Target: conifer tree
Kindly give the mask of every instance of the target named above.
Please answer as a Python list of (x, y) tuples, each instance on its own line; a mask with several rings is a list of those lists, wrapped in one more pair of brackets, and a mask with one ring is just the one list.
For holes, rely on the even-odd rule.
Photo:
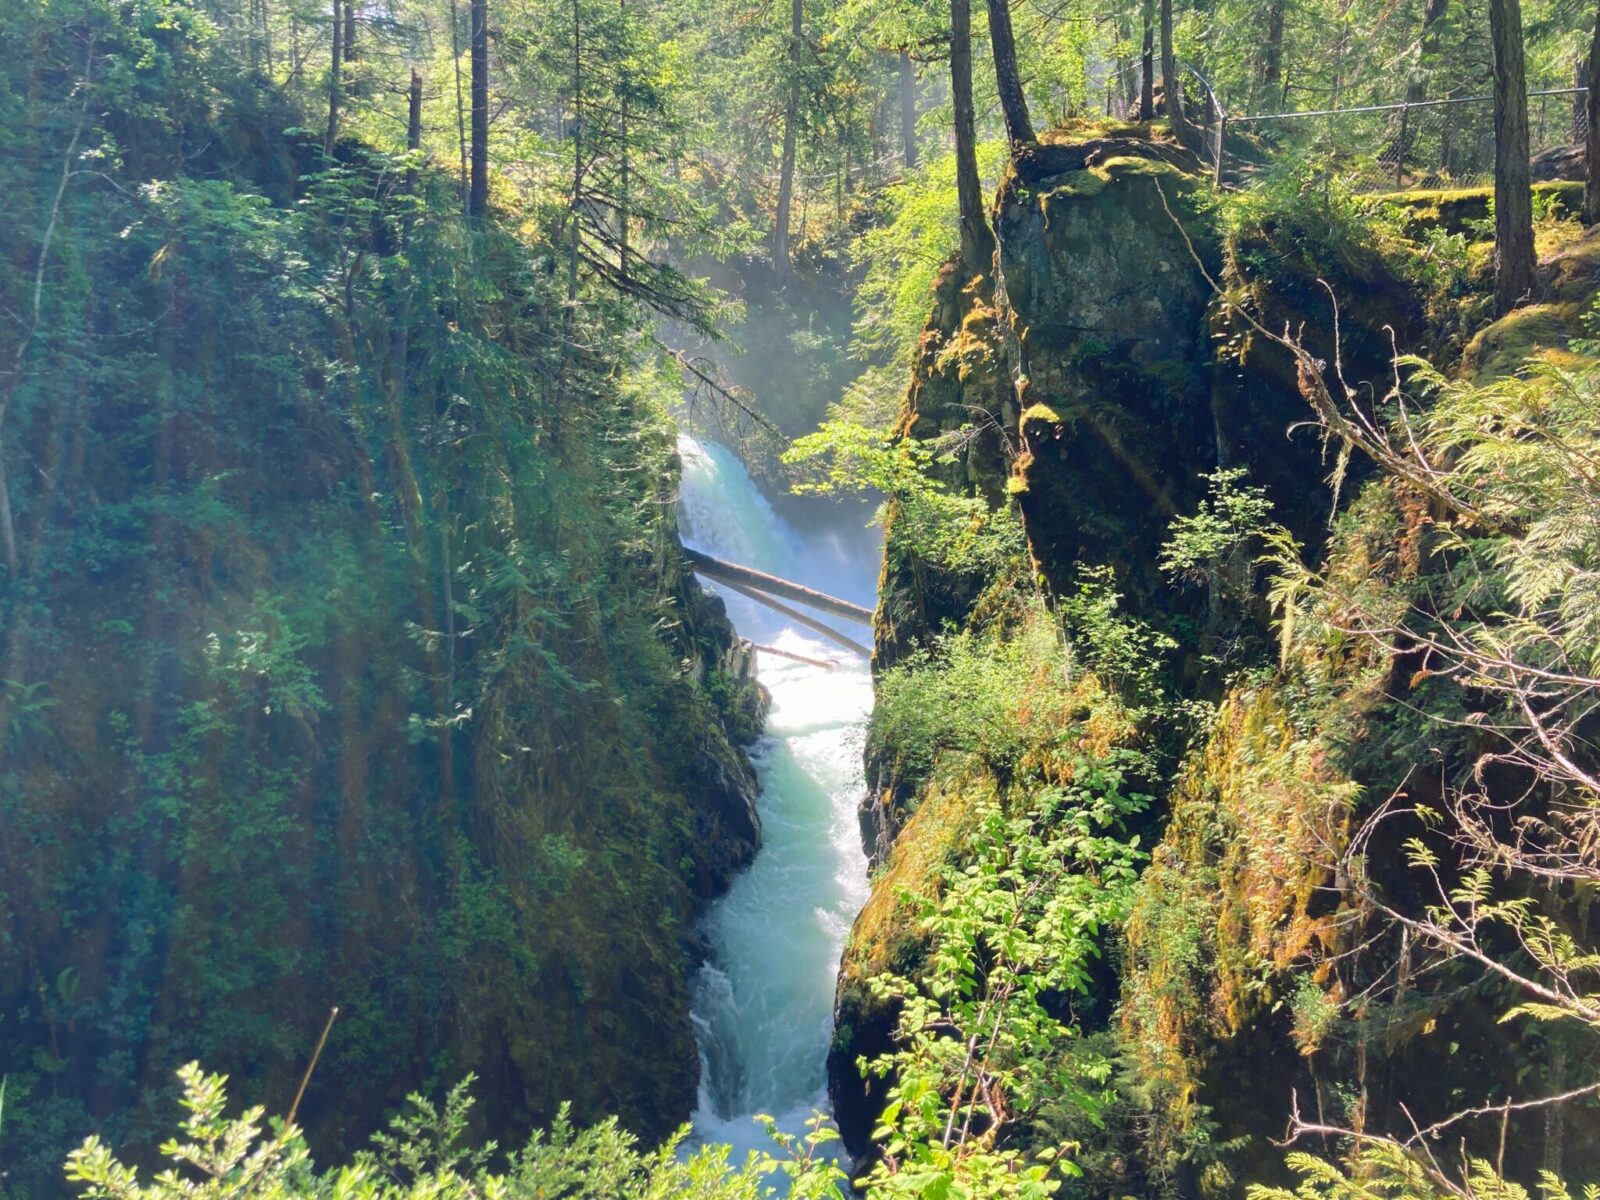
[(1531, 182), (1525, 64), (1520, 0), (1490, 0), (1489, 6), (1494, 94), (1495, 163), (1495, 307), (1503, 314), (1529, 295), (1534, 285), (1535, 256), (1532, 226)]
[(1036, 140), (1028, 112), (1026, 99), (1021, 82), (1011, 18), (1009, 0), (987, 0), (987, 6), (995, 72), (1007, 137), (1013, 148)]
[(985, 275), (990, 271), (994, 245), (985, 214), (976, 154), (975, 118), (972, 85), (972, 57), (970, 0), (950, 0), (950, 65), (954, 126), (961, 262), (968, 275)]

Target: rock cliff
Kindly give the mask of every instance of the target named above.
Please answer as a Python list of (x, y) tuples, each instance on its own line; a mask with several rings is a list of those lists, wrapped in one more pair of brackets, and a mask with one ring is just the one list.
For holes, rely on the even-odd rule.
[[(1214, 470), (1242, 468), (1312, 563), (1403, 589), (1429, 555), (1426, 508), (1358, 462), (1339, 462), (1313, 426), (1290, 353), (1262, 331), (1286, 330), (1364, 397), (1387, 387), (1396, 346), (1481, 373), (1486, 346), (1512, 336), (1519, 320), (1443, 319), (1396, 256), (1353, 222), (1290, 205), (1229, 223), (1192, 158), (1157, 134), (1135, 127), (1052, 135), (1020, 154), (1001, 186), (993, 215), (999, 249), (991, 278), (943, 274), (898, 429), (921, 439), (977, 424), (942, 477), (955, 488), (1018, 507), (1037, 584), (1071, 633), (1072, 596), (1108, 567), (1123, 611), (1162, 635), (1168, 693), (1214, 714), (1191, 735), (1159, 722), (1103, 732), (1105, 742), (1139, 750), (1156, 803), (1145, 836), (1155, 846), (1130, 921), (1106, 936), (1106, 969), (1074, 1014), (1123, 1066), (1105, 1128), (1079, 1129), (1084, 1194), (1237, 1195), (1245, 1183), (1285, 1179), (1281, 1138), (1294, 1100), (1370, 1130), (1435, 1119), (1465, 1096), (1559, 1064), (1562, 1049), (1496, 1027), (1496, 990), (1466, 983), (1381, 1009), (1358, 1000), (1393, 959), (1363, 940), (1373, 929), (1330, 867), (1360, 814), (1408, 782), (1422, 744), (1416, 708), (1445, 703), (1412, 679), (1406, 657), (1350, 653), (1280, 666), (1261, 572), (1250, 560), (1234, 564), (1235, 577), (1197, 586), (1159, 566), (1174, 519), (1197, 510)], [(829, 1081), (847, 1146), (864, 1154), (885, 1084), (860, 1078), (855, 1061), (888, 1048), (895, 1011), (865, 986), (877, 970), (914, 971), (921, 943), (896, 890), (926, 894), (940, 865), (960, 860), (964, 819), (984, 797), (1006, 797), (1009, 780), (969, 766), (909, 777), (892, 736), (870, 740), (863, 836), (882, 873), (845, 952)], [(941, 571), (891, 547), (876, 631), (880, 675), (944, 630), (994, 627), (997, 591), (1034, 585)], [(1584, 1140), (1514, 1118), (1506, 1161), (1523, 1176), (1560, 1156), (1579, 1175), (1591, 1152)], [(1587, 240), (1546, 267), (1568, 315), (1596, 291)], [(1403, 895), (1404, 853), (1381, 840), (1369, 849), (1372, 872)], [(1444, 759), (1470, 761), (1471, 744), (1444, 737)], [(1557, 349), (1577, 330), (1570, 320), (1542, 339)]]

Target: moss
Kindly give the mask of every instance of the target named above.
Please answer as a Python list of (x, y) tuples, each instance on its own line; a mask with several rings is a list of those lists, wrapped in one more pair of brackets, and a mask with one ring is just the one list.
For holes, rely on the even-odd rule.
[[(1332, 876), (1327, 857), (1345, 844), (1356, 787), (1333, 766), (1321, 740), (1298, 731), (1275, 688), (1234, 691), (1220, 707), (1212, 735), (1186, 762), (1170, 795), (1170, 823), (1145, 875), (1126, 932), (1128, 961), (1123, 981), (1122, 1030), (1149, 1100), (1172, 1143), (1184, 1142), (1213, 1111), (1231, 1128), (1253, 1126), (1252, 1101), (1215, 1088), (1216, 1072), (1234, 1068), (1239, 1043), (1300, 988), (1298, 969), (1340, 948), (1339, 922), (1325, 895)], [(1301, 1054), (1316, 1051), (1315, 1037), (1298, 1042)], [(1261, 1061), (1252, 1061), (1245, 1073), (1269, 1071)]]
[(1067, 145), (1080, 143), (1091, 138), (1106, 137), (1149, 137), (1151, 132), (1150, 124), (1120, 119), (1075, 118), (1067, 120), (1060, 125), (1041, 132), (1038, 137), (1039, 143), (1047, 145)]
[(1190, 171), (1186, 171), (1174, 163), (1141, 155), (1121, 154), (1104, 158), (1092, 169), (1095, 174), (1109, 181), (1120, 178), (1141, 177), (1171, 182), (1182, 192), (1191, 192), (1201, 185), (1201, 181)]
[[(1406, 211), (1413, 232), (1436, 227), (1447, 233), (1465, 232), (1471, 224), (1489, 218), (1493, 188), (1469, 188), (1465, 189), (1415, 189), (1388, 194), (1384, 198)], [(1557, 215), (1572, 217), (1582, 210), (1583, 183), (1571, 181), (1546, 181), (1533, 184), (1534, 198), (1552, 204)]]
[(884, 869), (875, 878), (871, 896), (855, 922), (843, 962), (843, 977), (862, 981), (884, 970), (904, 955), (904, 942), (913, 934), (913, 906), (906, 898), (930, 898), (936, 895), (935, 882), (939, 870), (953, 860), (977, 826), (976, 816), (983, 804), (998, 799), (994, 780), (979, 773), (961, 772), (950, 778), (934, 781), (921, 791), (915, 811), (899, 833)]
[(1109, 180), (1106, 174), (1099, 170), (1087, 169), (1057, 177), (1056, 185), (1041, 198), (1041, 204), (1047, 204), (1063, 198), (1086, 199), (1100, 194), (1105, 188)]
[(1570, 364), (1581, 360), (1565, 348), (1571, 339), (1582, 334), (1581, 318), (1583, 307), (1576, 304), (1536, 304), (1520, 308), (1487, 326), (1471, 339), (1462, 355), (1462, 372), (1481, 383), (1515, 372), (1532, 359), (1540, 359), (1558, 365)]

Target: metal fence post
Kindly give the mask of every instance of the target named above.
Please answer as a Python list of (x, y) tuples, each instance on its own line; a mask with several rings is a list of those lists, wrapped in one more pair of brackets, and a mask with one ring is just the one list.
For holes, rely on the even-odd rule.
[(1218, 104), (1218, 114), (1215, 144), (1215, 154), (1214, 187), (1220, 189), (1223, 182), (1223, 173), (1225, 150), (1225, 134), (1227, 123), (1227, 117)]
[(1396, 149), (1395, 177), (1394, 186), (1396, 191), (1400, 191), (1402, 187), (1405, 161), (1409, 151), (1409, 116), (1411, 104), (1407, 102), (1402, 108), (1399, 138)]

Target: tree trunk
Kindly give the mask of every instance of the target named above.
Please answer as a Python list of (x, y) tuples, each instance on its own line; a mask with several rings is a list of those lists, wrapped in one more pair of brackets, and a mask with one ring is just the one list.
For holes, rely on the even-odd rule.
[(344, 15), (343, 57), (346, 64), (353, 62), (359, 57), (357, 51), (356, 30), (357, 20), (354, 0), (344, 0)]
[(451, 43), (454, 78), (456, 118), (460, 167), (459, 187), (463, 207), (467, 205), (469, 191), (468, 182), (468, 149), (465, 124), (465, 107), (463, 101), (462, 77), (460, 60), (459, 15), (457, 0), (450, 0)]
[(917, 165), (918, 156), (917, 133), (917, 92), (916, 67), (908, 52), (901, 51), (899, 65), (899, 88), (901, 133), (904, 165), (908, 171)]
[(1591, 38), (1588, 60), (1588, 90), (1585, 97), (1585, 184), (1583, 219), (1586, 224), (1600, 223), (1600, 87), (1595, 86), (1600, 79), (1600, 11), (1597, 11), (1595, 28)]
[(1448, 0), (1429, 0), (1425, 12), (1419, 46), (1419, 58), (1409, 80), (1405, 97), (1406, 103), (1415, 104), (1426, 99), (1429, 64), (1437, 56), (1442, 20), (1448, 9)]
[(773, 234), (773, 262), (775, 273), (780, 281), (787, 279), (790, 262), (789, 226), (791, 217), (796, 159), (796, 129), (799, 113), (799, 69), (803, 11), (803, 0), (791, 0), (788, 58), (789, 74), (785, 112), (783, 144), (776, 218)]
[(1529, 142), (1523, 37), (1519, 0), (1490, 0), (1489, 7), (1494, 85), (1495, 163), (1495, 306), (1503, 315), (1529, 294), (1533, 288), (1535, 261), (1532, 226)]
[(486, 216), (488, 200), (488, 104), (489, 74), (487, 0), (470, 0), (470, 36), (471, 74), (470, 83), (471, 117), (470, 178), (468, 212), (471, 217), (480, 219)]
[(1120, 91), (1116, 101), (1120, 104), (1120, 115), (1131, 115), (1137, 102), (1138, 92), (1133, 72), (1132, 59), (1122, 52), (1131, 42), (1131, 30), (1127, 17), (1124, 15), (1118, 18), (1116, 30), (1116, 43), (1118, 51), (1116, 59), (1117, 84)]
[(415, 196), (417, 187), (417, 155), (421, 145), (423, 82), (420, 72), (415, 67), (411, 71), (408, 94), (407, 149), (411, 156), (408, 162), (405, 179), (405, 188), (408, 195)]
[(1161, 63), (1163, 86), (1163, 103), (1172, 132), (1185, 146), (1195, 144), (1196, 138), (1185, 113), (1173, 42), (1173, 25), (1172, 0), (1160, 0)]
[(1587, 118), (1587, 96), (1591, 75), (1588, 51), (1575, 62), (1573, 87), (1577, 91), (1572, 100), (1572, 120), (1570, 141), (1574, 144), (1584, 143)]
[(852, 97), (846, 104), (843, 133), (843, 155), (838, 194), (836, 198), (836, 212), (838, 218), (842, 224), (844, 212), (842, 197), (844, 190), (849, 188), (854, 165), (853, 154), (853, 143), (855, 103)]
[(1281, 86), (1283, 40), (1285, 24), (1285, 0), (1273, 0), (1268, 9), (1268, 21), (1267, 36), (1263, 56), (1262, 83), (1263, 91), (1269, 96)]
[[(619, 172), (617, 223), (619, 276), (624, 282), (628, 281), (632, 213), (631, 204), (631, 181), (629, 151), (630, 119), (628, 92), (623, 90), (620, 103)], [(627, 0), (619, 0), (620, 28), (625, 29), (627, 21)]]
[(573, 163), (570, 204), (567, 219), (570, 223), (566, 313), (564, 317), (564, 342), (568, 350), (572, 347), (579, 286), (579, 267), (582, 249), (581, 212), (584, 173), (583, 148), (585, 114), (583, 104), (582, 12), (578, 0), (571, 0), (570, 8), (571, 26), (571, 84), (573, 100), (573, 120), (571, 136)]
[[(41, 241), (33, 279), (30, 317), (19, 338), (4, 389), (0, 394), (0, 429), (21, 385), (27, 353), (42, 324), (45, 271), (65, 195), (72, 178), (76, 152), (87, 120), (92, 89), (95, 42), (90, 36), (80, 88), (82, 97), (75, 128), (63, 154), (61, 170)], [(8, 585), (14, 587), (19, 565), (19, 558), (8, 478), (5, 468), (4, 442), (0, 439), (0, 548), (4, 555)]]
[(956, 161), (961, 262), (969, 275), (986, 275), (991, 271), (994, 246), (992, 234), (986, 220), (975, 147), (975, 122), (972, 81), (970, 0), (951, 0), (951, 36), (950, 61)]
[(1154, 120), (1154, 23), (1153, 0), (1145, 0), (1143, 7), (1143, 33), (1141, 77), (1139, 105), (1139, 120), (1144, 121)]
[(1009, 0), (987, 0), (991, 42), (998, 89), (1008, 140), (1013, 148), (1037, 141), (1029, 116), (1025, 95), (1021, 83), (1010, 13)]
[(342, 58), (344, 27), (342, 0), (333, 0), (332, 38), (327, 127), (325, 137), (325, 155), (332, 157), (338, 134), (339, 110), (342, 87)]

